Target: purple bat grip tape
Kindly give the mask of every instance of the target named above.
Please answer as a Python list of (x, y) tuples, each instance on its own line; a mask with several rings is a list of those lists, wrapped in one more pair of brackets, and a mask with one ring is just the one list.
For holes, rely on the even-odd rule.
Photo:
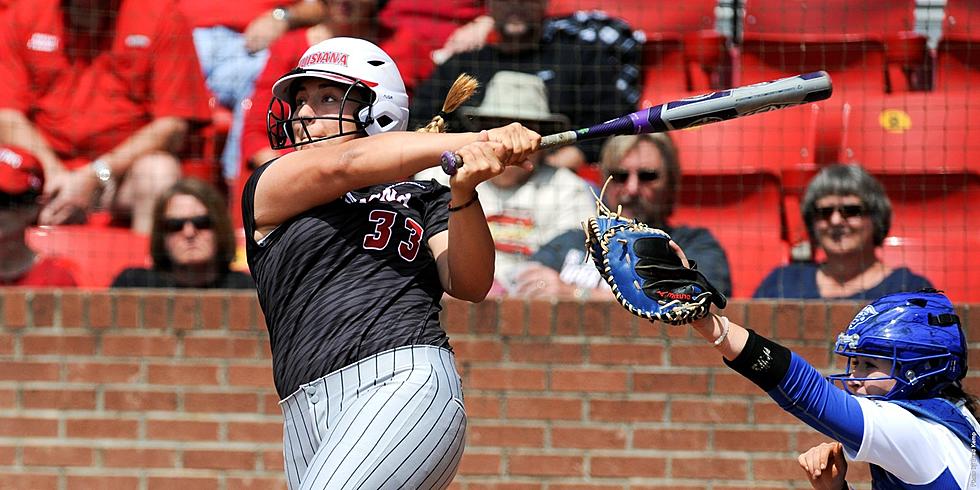
[(441, 156), (441, 168), (446, 174), (451, 176), (457, 173), (458, 168), (462, 166), (462, 159), (452, 151), (444, 151)]

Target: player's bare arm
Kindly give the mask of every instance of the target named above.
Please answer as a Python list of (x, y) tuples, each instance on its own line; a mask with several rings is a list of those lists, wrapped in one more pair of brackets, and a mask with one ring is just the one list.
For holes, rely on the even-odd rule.
[(512, 124), (502, 128), (496, 128), (480, 135), (485, 141), (480, 141), (464, 146), (457, 151), (464, 163), (450, 181), (451, 192), (449, 230), (430, 239), (430, 248), (437, 259), (441, 282), (447, 293), (457, 298), (475, 302), (482, 301), (491, 288), (494, 274), (494, 247), (493, 240), (475, 189), (478, 184), (502, 173), (507, 165), (525, 164), (528, 156), (537, 149), (540, 143), (540, 135), (517, 124)]

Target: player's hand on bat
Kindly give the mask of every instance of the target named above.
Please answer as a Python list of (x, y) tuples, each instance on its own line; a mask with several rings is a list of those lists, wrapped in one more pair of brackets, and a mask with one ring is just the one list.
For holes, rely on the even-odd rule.
[(502, 127), (494, 128), (487, 131), (489, 142), (500, 143), (500, 147), (496, 149), (496, 153), (504, 165), (529, 165), (528, 157), (540, 148), (541, 135), (515, 122)]
[(531, 171), (529, 156), (539, 148), (541, 136), (515, 122), (507, 126), (486, 131), (482, 135), (482, 140), (461, 147), (455, 152), (462, 160), (463, 164), (450, 180), (451, 186), (457, 189), (474, 189), (480, 183), (501, 174), (507, 166), (520, 165)]
[(843, 448), (840, 443), (835, 442), (831, 443), (823, 443), (814, 447), (799, 455), (798, 462), (806, 474), (811, 486), (817, 490), (840, 490), (845, 489), (845, 479), (847, 468), (847, 463), (844, 457)]

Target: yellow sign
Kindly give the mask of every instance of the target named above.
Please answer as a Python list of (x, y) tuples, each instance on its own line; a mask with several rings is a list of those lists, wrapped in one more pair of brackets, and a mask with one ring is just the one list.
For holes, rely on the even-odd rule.
[(908, 131), (911, 127), (911, 119), (908, 113), (900, 109), (884, 109), (879, 116), (879, 123), (887, 132), (900, 134)]

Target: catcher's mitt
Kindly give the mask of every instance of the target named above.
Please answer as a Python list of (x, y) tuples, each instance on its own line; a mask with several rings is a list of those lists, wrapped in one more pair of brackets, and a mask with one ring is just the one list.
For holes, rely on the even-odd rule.
[(584, 223), (587, 250), (601, 275), (610, 286), (617, 300), (634, 315), (675, 325), (683, 325), (707, 315), (711, 303), (723, 309), (728, 301), (696, 268), (695, 261), (689, 260), (691, 268), (685, 268), (680, 258), (669, 245), (670, 236), (662, 230), (651, 228), (635, 220), (625, 218), (602, 205), (600, 200), (596, 215)]

